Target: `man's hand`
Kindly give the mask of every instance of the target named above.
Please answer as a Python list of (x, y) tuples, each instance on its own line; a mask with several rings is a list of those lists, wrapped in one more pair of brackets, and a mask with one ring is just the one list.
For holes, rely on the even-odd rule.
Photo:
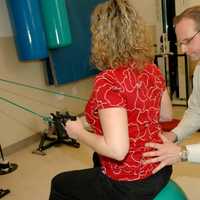
[(145, 145), (146, 147), (150, 147), (154, 149), (153, 151), (146, 152), (142, 155), (145, 159), (144, 163), (146, 164), (151, 163), (155, 163), (160, 162), (160, 163), (153, 171), (154, 174), (164, 167), (175, 163), (181, 160), (180, 156), (181, 148), (180, 146), (174, 143), (169, 140), (164, 136), (161, 133), (160, 136), (163, 142), (163, 144), (155, 143), (146, 143)]
[(172, 142), (176, 142), (177, 141), (177, 137), (175, 133), (171, 131), (169, 132), (163, 132), (163, 134), (168, 140)]

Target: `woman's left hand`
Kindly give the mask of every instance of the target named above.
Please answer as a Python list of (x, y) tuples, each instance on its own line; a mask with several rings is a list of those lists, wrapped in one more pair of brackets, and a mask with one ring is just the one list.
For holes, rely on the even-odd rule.
[(65, 125), (65, 129), (69, 137), (74, 139), (78, 139), (78, 138), (82, 131), (83, 133), (84, 129), (82, 122), (78, 117), (75, 121), (69, 120), (67, 121)]

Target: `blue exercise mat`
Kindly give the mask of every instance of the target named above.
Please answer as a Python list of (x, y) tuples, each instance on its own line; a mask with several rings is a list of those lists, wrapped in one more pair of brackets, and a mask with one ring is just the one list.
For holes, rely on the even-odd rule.
[(100, 3), (106, 0), (80, 0), (78, 1), (66, 0), (66, 4), (68, 12), (69, 21), (72, 39), (72, 43), (68, 46), (64, 48), (59, 48), (54, 50), (50, 50), (51, 64), (51, 70), (53, 74), (55, 84), (63, 84), (78, 80), (95, 74), (99, 71), (90, 65), (90, 48), (91, 44), (90, 37), (91, 39), (90, 26), (90, 20), (91, 14), (95, 6)]
[(23, 61), (36, 60), (43, 59), (48, 57), (48, 52), (47, 43), (43, 26), (40, 9), (39, 0), (8, 0), (6, 1), (9, 13), (12, 28), (15, 40), (16, 46), (17, 51), (19, 59)]

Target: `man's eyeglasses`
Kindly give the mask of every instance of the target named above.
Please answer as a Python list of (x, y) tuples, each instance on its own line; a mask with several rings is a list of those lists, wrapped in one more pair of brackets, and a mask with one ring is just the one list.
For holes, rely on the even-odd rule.
[(179, 42), (178, 41), (177, 46), (179, 46), (179, 47), (183, 45), (187, 46), (188, 45), (189, 45), (192, 40), (200, 33), (200, 30), (196, 32), (193, 36), (189, 38), (184, 40), (185, 41)]

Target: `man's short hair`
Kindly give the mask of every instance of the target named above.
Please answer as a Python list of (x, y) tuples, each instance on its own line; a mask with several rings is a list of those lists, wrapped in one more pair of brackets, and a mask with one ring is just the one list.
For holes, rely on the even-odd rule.
[(191, 19), (195, 22), (196, 26), (196, 29), (199, 30), (200, 30), (200, 6), (192, 6), (194, 7), (190, 7), (186, 9), (182, 12), (179, 15), (175, 16), (173, 21), (174, 27), (183, 19), (186, 18)]

